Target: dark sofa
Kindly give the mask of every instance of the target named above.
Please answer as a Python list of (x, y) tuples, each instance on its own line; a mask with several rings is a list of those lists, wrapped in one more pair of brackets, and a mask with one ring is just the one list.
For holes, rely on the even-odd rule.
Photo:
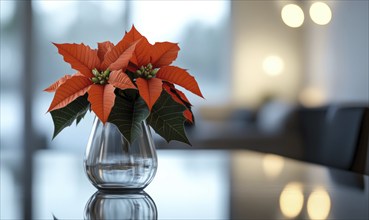
[[(329, 105), (321, 107), (312, 108), (308, 108), (300, 106), (292, 106), (279, 102), (270, 102), (262, 107), (259, 111), (253, 113), (236, 111), (224, 120), (218, 121), (214, 121), (198, 120), (196, 126), (187, 128), (187, 132), (193, 146), (188, 146), (175, 141), (168, 143), (160, 139), (156, 139), (158, 148), (163, 149), (246, 149), (268, 153), (272, 153), (292, 158), (339, 168), (349, 170), (355, 169), (359, 172), (368, 172), (369, 159), (368, 152), (369, 114), (368, 106), (362, 104), (342, 105)], [(359, 159), (362, 163), (359, 165), (355, 165)], [(359, 150), (361, 152), (358, 157)]]

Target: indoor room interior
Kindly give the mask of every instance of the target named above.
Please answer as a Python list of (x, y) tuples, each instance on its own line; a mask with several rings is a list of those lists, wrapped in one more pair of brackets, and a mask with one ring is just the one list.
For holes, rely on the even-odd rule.
[[(86, 203), (96, 190), (88, 181), (83, 170), (83, 159), (95, 115), (90, 111), (80, 124), (67, 127), (56, 138), (52, 139), (54, 128), (50, 114), (46, 113), (53, 95), (43, 91), (46, 87), (65, 74), (74, 72), (58, 53), (57, 48), (51, 43), (84, 43), (96, 49), (96, 42), (111, 41), (116, 44), (133, 25), (152, 43), (166, 41), (178, 43), (180, 51), (174, 65), (183, 67), (196, 78), (204, 98), (186, 92), (193, 105), (194, 123), (184, 125), (192, 146), (175, 141), (167, 142), (152, 130), (159, 161), (157, 176), (145, 190), (154, 201), (155, 211), (154, 219), (325, 219), (368, 219), (369, 189), (369, 35), (369, 4), (368, 0), (290, 1), (279, 0), (211, 1), (55, 1), (37, 0), (21, 1), (1, 0), (1, 95), (1, 150), (0, 219), (54, 219), (91, 219)], [(292, 200), (283, 195), (297, 189)], [(354, 207), (347, 208), (345, 198), (349, 198)], [(312, 171), (306, 170), (302, 164), (310, 164)], [(314, 195), (324, 199), (314, 203)], [(353, 179), (343, 177), (349, 172)]]

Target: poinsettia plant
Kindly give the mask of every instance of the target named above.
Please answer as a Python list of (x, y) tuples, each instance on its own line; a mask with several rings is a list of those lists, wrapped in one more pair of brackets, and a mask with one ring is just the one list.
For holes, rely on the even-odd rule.
[(83, 44), (54, 44), (64, 59), (77, 72), (72, 75), (65, 75), (43, 91), (56, 92), (48, 110), (51, 114), (54, 124), (54, 131), (53, 138), (66, 127), (71, 125), (75, 120), (77, 125), (89, 110), (95, 113), (97, 118), (103, 123), (109, 122), (115, 124), (126, 139), (131, 143), (137, 138), (141, 131), (141, 124), (144, 120), (160, 135), (168, 141), (175, 140), (190, 144), (184, 129), (184, 122), (193, 123), (194, 119), (191, 109), (191, 104), (183, 92), (177, 89), (174, 85), (178, 85), (199, 96), (203, 97), (195, 78), (188, 73), (186, 69), (171, 65), (176, 58), (180, 49), (177, 44), (168, 42), (158, 42), (153, 45), (132, 26), (131, 30), (115, 45), (109, 41), (98, 43), (98, 49), (93, 49)]

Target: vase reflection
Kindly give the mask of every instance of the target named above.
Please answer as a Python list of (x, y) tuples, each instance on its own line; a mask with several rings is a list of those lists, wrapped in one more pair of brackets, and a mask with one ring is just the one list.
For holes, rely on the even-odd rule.
[(148, 219), (152, 220), (157, 219), (157, 210), (156, 206), (154, 202), (148, 194), (143, 191), (136, 191), (113, 193), (106, 193), (101, 191), (97, 191), (89, 200), (86, 205), (85, 210), (84, 217), (86, 220), (99, 219), (103, 220), (107, 219), (111, 220), (116, 219)]

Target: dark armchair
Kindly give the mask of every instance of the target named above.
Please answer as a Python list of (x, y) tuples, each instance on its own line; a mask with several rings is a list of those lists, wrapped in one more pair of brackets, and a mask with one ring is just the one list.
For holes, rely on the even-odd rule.
[(330, 105), (325, 107), (313, 108), (305, 108), (301, 107), (296, 110), (296, 115), (297, 129), (300, 133), (302, 149), (303, 153), (300, 159), (306, 161), (347, 170), (351, 170), (356, 172), (369, 174), (369, 108), (365, 106), (355, 105)]

